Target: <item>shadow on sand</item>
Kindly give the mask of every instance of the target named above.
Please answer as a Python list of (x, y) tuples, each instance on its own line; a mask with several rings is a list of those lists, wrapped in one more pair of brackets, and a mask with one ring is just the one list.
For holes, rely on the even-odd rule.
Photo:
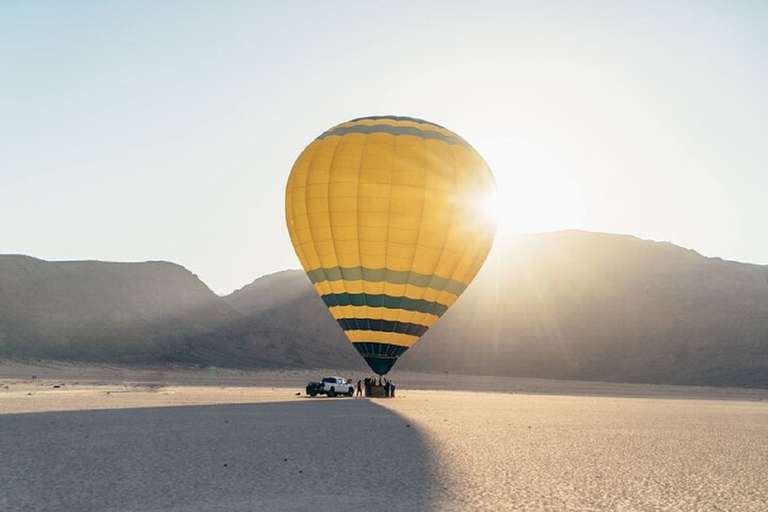
[(429, 510), (432, 492), (440, 486), (434, 479), (434, 463), (425, 437), (404, 418), (366, 399), (319, 399), (272, 403), (39, 413), (0, 416), (0, 489), (0, 510), (158, 511), (163, 510), (343, 510)]

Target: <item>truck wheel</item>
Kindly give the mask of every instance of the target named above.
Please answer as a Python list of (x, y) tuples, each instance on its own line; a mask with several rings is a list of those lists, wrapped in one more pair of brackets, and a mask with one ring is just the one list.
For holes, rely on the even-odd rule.
[(317, 391), (313, 389), (314, 390), (309, 391), (309, 393), (308, 393), (310, 397), (316, 397), (317, 395)]
[(331, 397), (335, 397), (336, 395), (335, 387), (331, 387), (331, 388), (328, 393), (328, 396)]
[(350, 388), (347, 394), (348, 397), (353, 397), (354, 395), (354, 389)]

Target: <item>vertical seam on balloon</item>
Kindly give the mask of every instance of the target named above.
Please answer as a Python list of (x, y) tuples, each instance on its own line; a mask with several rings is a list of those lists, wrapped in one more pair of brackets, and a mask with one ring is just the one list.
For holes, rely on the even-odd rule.
[[(479, 268), (475, 270), (473, 275), (468, 280), (467, 276), (472, 273), (476, 261), (480, 260), (480, 255), (483, 255), (481, 262), (484, 261), (492, 247), (495, 237), (491, 237), (490, 245), (486, 251), (479, 250), (475, 254), (467, 270), (461, 279), (454, 279), (467, 285), (472, 281), (479, 270)], [(483, 169), (490, 175), (495, 189), (495, 181), (488, 165), (479, 153), (474, 152), (479, 158), (483, 165)], [(483, 218), (478, 215), (474, 220), (475, 225), (483, 223)], [(459, 265), (466, 255), (466, 248), (459, 262)], [(475, 244), (475, 249), (479, 249), (482, 248), (482, 244)], [(458, 300), (459, 294), (455, 300)], [(469, 247), (468, 243), (465, 248)]]
[[(457, 209), (453, 205), (450, 223), (445, 236), (443, 248), (441, 255), (436, 266), (439, 267), (445, 254), (447, 243), (457, 218)], [(452, 148), (448, 147), (451, 153), (452, 159), (453, 177), (454, 177), (452, 194), (451, 198), (454, 202), (458, 193), (458, 172), (455, 157)], [(437, 300), (442, 299), (445, 292), (442, 288), (437, 296)], [(446, 279), (452, 279), (452, 273), (448, 272), (445, 272)]]
[[(331, 245), (333, 249), (333, 255), (336, 261), (336, 265), (341, 268), (337, 251), (335, 235), (333, 227), (333, 223), (331, 217), (331, 202), (330, 193), (331, 175), (333, 171), (335, 155), (342, 141), (343, 137), (340, 137), (335, 144), (329, 161), (328, 172), (326, 187), (326, 201), (328, 208), (327, 212), (329, 229), (331, 237)], [(341, 280), (343, 286), (346, 288), (343, 280)]]
[[(392, 212), (392, 203), (393, 175), (394, 169), (391, 167), (394, 166), (394, 154), (392, 160), (393, 163), (389, 170), (389, 201), (387, 219), (387, 225), (385, 241), (385, 250), (384, 273), (385, 276), (382, 290), (386, 295), (387, 280), (387, 276), (389, 272), (388, 260), (389, 252), (390, 229)], [(396, 136), (393, 135), (393, 142), (392, 147), (394, 152)], [(382, 317), (381, 311), (378, 311), (378, 316)]]
[[(321, 266), (320, 271), (323, 277), (322, 281), (331, 282), (325, 271), (325, 267), (320, 256), (319, 252), (316, 247), (316, 242), (314, 234), (315, 230), (313, 227), (312, 222), (309, 222), (310, 218), (308, 200), (309, 202), (308, 194), (306, 194), (307, 186), (307, 181), (308, 181), (314, 159), (314, 150), (311, 158), (310, 158), (305, 180), (305, 205), (307, 210), (311, 246), (314, 250), (315, 255)], [(330, 288), (330, 284), (328, 284), (329, 290)]]
[[(431, 273), (432, 277), (426, 288), (432, 288), (432, 285), (436, 275), (436, 271), (440, 264), (445, 254), (447, 243), (456, 214), (455, 209), (452, 208), (450, 222), (449, 220), (448, 227), (444, 231), (443, 237), (441, 242), (442, 246), (440, 256), (436, 259)], [(450, 197), (453, 199), (455, 195), (457, 187), (457, 175), (454, 161), (453, 170), (453, 180), (451, 193)], [(440, 290), (440, 293), (437, 295), (436, 300), (442, 297), (444, 290)], [(451, 275), (446, 275), (445, 279), (451, 279)], [(426, 295), (426, 290), (425, 288), (424, 295)], [(445, 145), (449, 148), (451, 146)]]
[[(387, 283), (387, 277), (390, 271), (389, 264), (389, 257), (390, 229), (392, 225), (392, 200), (394, 183), (395, 179), (394, 177), (397, 164), (397, 160), (395, 157), (397, 153), (397, 135), (392, 135), (392, 163), (389, 172), (389, 215), (387, 215), (387, 251), (384, 257), (384, 266), (385, 270), (384, 275), (384, 289), (386, 289)], [(395, 322), (392, 326), (392, 331), (388, 332), (397, 332), (397, 327), (401, 322), (395, 319)], [(379, 309), (379, 317), (384, 318), (383, 312)]]
[(297, 255), (303, 268), (306, 268), (305, 260), (298, 249), (300, 245), (298, 242), (298, 236), (293, 234), (296, 232), (293, 211), (293, 196), (292, 187), (293, 175), (291, 171), (289, 175), (284, 194), (285, 204), (285, 220), (289, 233), (289, 237), (293, 246), (296, 250)]
[[(398, 167), (397, 157), (398, 137), (394, 135), (393, 140), (393, 167)], [(398, 312), (396, 316), (395, 323), (393, 326), (393, 332), (396, 332), (398, 326), (400, 322), (399, 319), (401, 313)], [(390, 190), (390, 216), (392, 213), (391, 203), (392, 199), (392, 190)], [(393, 175), (396, 169), (392, 168), (391, 181), (393, 181), (392, 175)], [(403, 296), (408, 285), (407, 282), (404, 286)], [(389, 271), (388, 265), (385, 265), (387, 269), (387, 274)], [(390, 237), (388, 231), (387, 237), (388, 241)], [(409, 270), (408, 281), (410, 278), (410, 272)], [(412, 269), (412, 262), (411, 263), (411, 271)], [(383, 317), (383, 310), (382, 312), (382, 319)], [(402, 305), (402, 299), (401, 301), (401, 307)], [(403, 308), (398, 308), (401, 310)], [(384, 286), (386, 287), (386, 283)]]
[[(474, 262), (476, 256), (475, 252), (481, 244), (475, 243), (465, 243), (460, 257), (458, 258), (457, 263), (452, 272), (451, 275), (454, 280), (460, 282), (465, 282), (464, 276), (467, 274), (465, 272), (459, 276), (458, 272), (469, 255), (471, 262)], [(467, 219), (465, 226), (475, 241), (475, 235), (477, 227), (481, 220), (477, 216), (471, 219)], [(471, 270), (471, 263), (466, 269)]]
[[(362, 165), (367, 147), (367, 136), (363, 136), (362, 148), (361, 150), (357, 168), (357, 177), (356, 184), (357, 188), (356, 197), (357, 235), (357, 239), (359, 263), (361, 270), (361, 279), (363, 296), (365, 296), (366, 286), (365, 281), (362, 277), (363, 260), (363, 256), (360, 250), (361, 235), (360, 208), (360, 186), (362, 169)], [(364, 305), (367, 306), (367, 302), (364, 297)]]
[[(305, 177), (304, 188), (305, 192), (304, 209), (306, 213), (307, 217), (307, 224), (309, 224), (308, 219), (308, 213), (306, 201), (306, 172)], [(300, 260), (302, 255), (305, 260), (308, 260), (306, 252), (303, 247), (303, 244), (299, 244), (299, 250), (301, 253)], [(310, 150), (310, 154), (308, 155), (308, 159), (307, 170), (312, 157), (314, 153), (316, 148), (314, 147)], [(292, 209), (295, 206), (291, 205)], [(311, 238), (311, 231), (310, 233), (310, 240)], [(313, 247), (315, 245), (309, 244)]]
[[(307, 172), (305, 173), (303, 186), (305, 191), (304, 203), (304, 207), (307, 217), (307, 224), (309, 227), (309, 213), (308, 209), (306, 192), (306, 188), (308, 177), (309, 166), (311, 165), (312, 157), (316, 149), (316, 146), (312, 148), (310, 153), (307, 157)], [(310, 228), (308, 231), (309, 235), (310, 246), (314, 249), (314, 242)], [(299, 250), (303, 253), (304, 259), (308, 261), (307, 255), (303, 248), (303, 244), (299, 244)], [(314, 251), (318, 261), (319, 261), (319, 257), (317, 256), (316, 251)]]
[(296, 249), (297, 255), (302, 265), (305, 266), (305, 259), (298, 235), (296, 234), (296, 230), (293, 210), (294, 212), (293, 201), (294, 201), (293, 184), (295, 178), (291, 171), (286, 188), (285, 193), (286, 209), (285, 213), (286, 219), (286, 224), (288, 225), (289, 233), (292, 243)]
[[(419, 235), (417, 241), (417, 247), (414, 256), (414, 261), (415, 263), (415, 258), (419, 251), (422, 233), (422, 229), (424, 218), (424, 213), (426, 200), (427, 186), (428, 164), (427, 157), (428, 159), (428, 154), (426, 146), (427, 142), (425, 138), (422, 142), (423, 146), (424, 164), (424, 195), (422, 199), (421, 221), (419, 231)], [(423, 301), (429, 287), (424, 287), (422, 291), (420, 299)], [(425, 314), (421, 313), (418, 324), (423, 322)], [(411, 272), (413, 272), (413, 261), (412, 263)], [(410, 279), (410, 273), (409, 275), (409, 281)], [(434, 271), (432, 273), (434, 276)]]
[[(452, 280), (454, 274), (463, 261), (464, 257), (467, 253), (468, 248), (473, 244), (469, 243), (465, 243), (460, 257), (456, 261), (456, 263), (453, 268), (449, 274)], [(456, 152), (452, 146), (451, 148), (451, 152), (453, 156), (454, 164), (454, 168), (458, 170), (458, 165), (456, 156)], [(445, 292), (444, 289), (437, 298), (441, 298)], [(461, 293), (456, 295), (456, 301), (460, 297)], [(458, 171), (457, 173), (457, 187), (458, 185)]]
[[(495, 237), (495, 227), (494, 225), (493, 236), (490, 237), (490, 243), (487, 250), (483, 251), (478, 251), (473, 259), (467, 271), (462, 279), (455, 279), (458, 281), (467, 285), (471, 282), (480, 270), (480, 268), (474, 269), (474, 274), (469, 277), (475, 267), (478, 260), (482, 263), (486, 258), (492, 248)], [(472, 151), (474, 155), (478, 158), (486, 175), (491, 181), (493, 190), (497, 187), (493, 174), (484, 158), (473, 148)], [(482, 221), (482, 217), (478, 215), (476, 221)], [(476, 244), (478, 248), (483, 247), (479, 244)]]
[[(477, 274), (481, 270), (482, 264), (478, 267), (477, 262), (484, 262), (493, 246), (495, 235), (490, 238), (490, 243), (487, 250), (481, 250), (477, 251), (472, 259), (471, 263), (460, 282), (465, 283), (471, 283)], [(476, 244), (476, 248), (481, 248), (482, 244)], [(473, 275), (469, 275), (473, 273), (473, 269), (475, 269)]]

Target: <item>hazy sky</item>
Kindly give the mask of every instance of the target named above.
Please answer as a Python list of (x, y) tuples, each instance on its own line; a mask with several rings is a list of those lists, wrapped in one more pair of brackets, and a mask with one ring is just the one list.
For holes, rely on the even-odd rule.
[(285, 182), (295, 158), (312, 139), (334, 124), (365, 115), (394, 114), (424, 118), (453, 129), (483, 154), (497, 178), (507, 218), (500, 226), (503, 232), (575, 228), (628, 234), (671, 242), (715, 257), (768, 264), (768, 209), (768, 1), (607, 2), (231, 1), (8, 1), (0, 2), (0, 254), (26, 254), (49, 260), (90, 259), (121, 261), (169, 260), (184, 265), (218, 293), (227, 293), (267, 273), (299, 266), (285, 229), (283, 207)]

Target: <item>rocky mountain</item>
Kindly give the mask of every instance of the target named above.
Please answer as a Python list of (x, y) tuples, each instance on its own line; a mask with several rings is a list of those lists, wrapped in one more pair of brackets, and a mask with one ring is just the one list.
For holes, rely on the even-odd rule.
[[(471, 374), (636, 382), (768, 387), (768, 267), (723, 261), (669, 244), (646, 241), (629, 236), (568, 231), (497, 240), (495, 248), (476, 280), (448, 313), (398, 362), (396, 369)], [(262, 278), (227, 298), (229, 304), (251, 318), (305, 335), (313, 334), (343, 348), (346, 341), (301, 271), (289, 271)]]
[(224, 298), (229, 305), (249, 319), (288, 333), (297, 350), (311, 349), (329, 354), (336, 360), (329, 367), (354, 369), (366, 372), (370, 371), (349, 342), (325, 305), (319, 298), (304, 272), (297, 270), (287, 270), (259, 278), (252, 283)]
[(564, 232), (529, 236), (499, 244), (487, 267), (454, 307), (415, 349), (405, 366), (416, 370), (427, 366), (448, 371), (573, 379), (661, 383), (752, 386), (768, 387), (768, 267), (711, 259), (667, 243), (646, 242), (633, 237), (580, 232)]
[[(627, 236), (571, 231), (499, 239), (481, 273), (455, 305), (394, 368), (434, 372), (611, 381), (768, 387), (768, 267), (707, 258), (671, 244), (646, 241)], [(185, 268), (169, 263), (47, 262), (24, 256), (0, 256), (0, 358), (38, 358), (144, 364), (186, 363), (209, 366), (334, 368), (367, 371), (365, 366), (313, 290), (303, 271), (290, 270), (263, 277), (226, 297), (218, 297)]]
[(291, 334), (242, 315), (214, 293), (194, 275), (179, 265), (165, 262), (130, 263), (80, 262), (48, 262), (25, 256), (0, 256), (0, 358), (17, 359), (39, 358), (56, 360), (160, 365), (176, 363), (228, 367), (277, 367), (306, 366), (308, 361), (329, 365), (335, 361), (327, 350), (299, 350)]

